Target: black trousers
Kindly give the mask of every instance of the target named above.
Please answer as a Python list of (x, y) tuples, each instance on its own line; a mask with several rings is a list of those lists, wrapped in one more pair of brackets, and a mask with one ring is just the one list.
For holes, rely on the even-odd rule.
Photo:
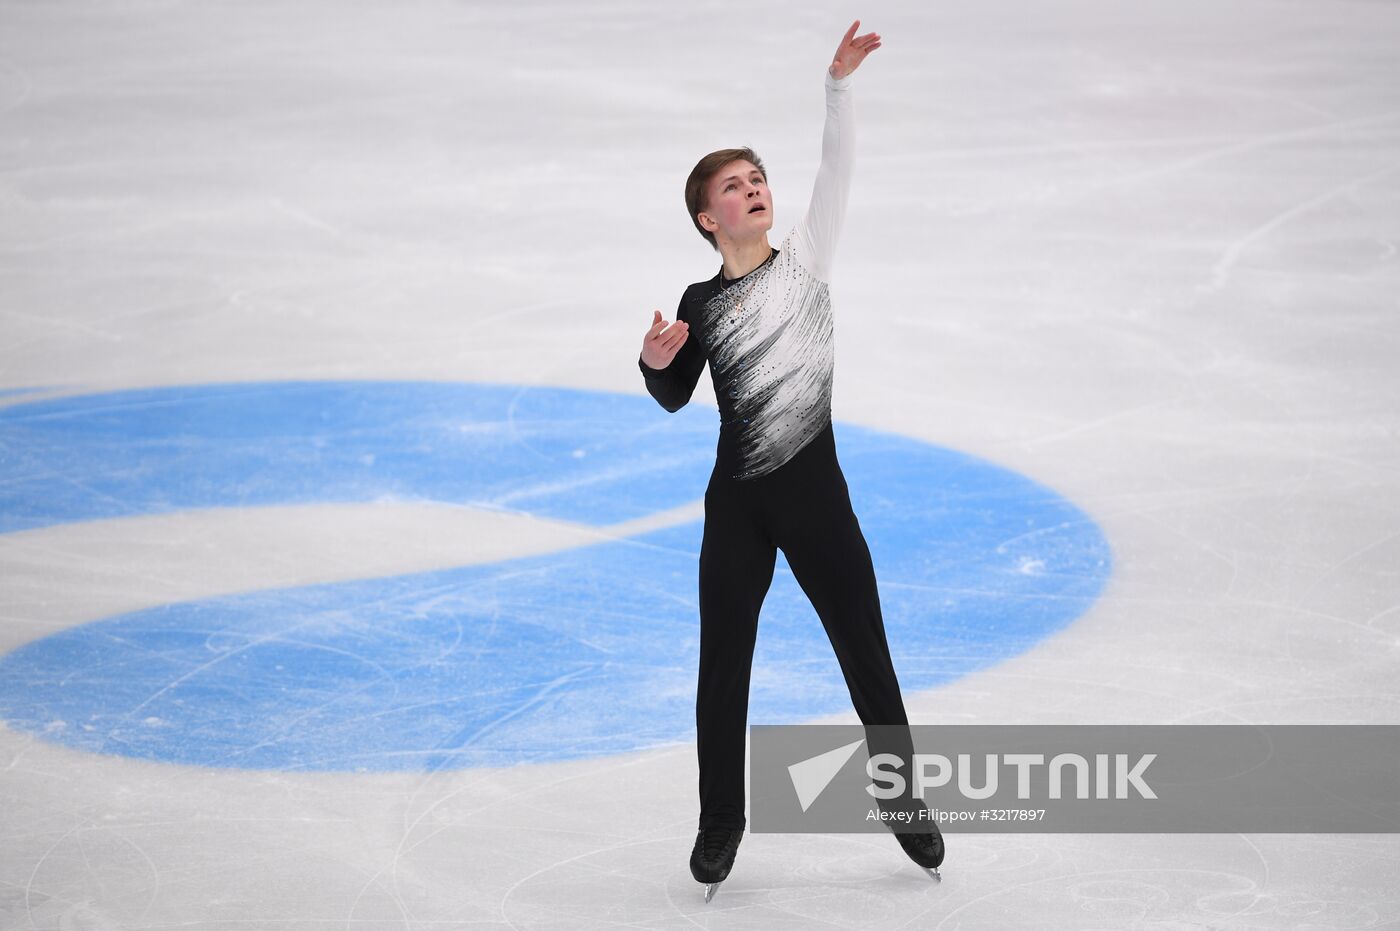
[[(872, 559), (849, 498), (847, 483), (837, 460), (832, 426), (828, 427), (781, 468), (753, 479), (735, 480), (715, 470), (705, 493), (705, 522), (699, 568), (700, 654), (696, 714), (699, 766), (700, 826), (746, 827), (744, 769), (750, 675), (760, 609), (773, 577), (777, 548), (782, 550), (796, 579), (816, 610), (835, 652), (856, 711), (863, 724), (906, 725), (904, 729), (882, 728), (867, 731), (869, 752), (898, 752), (908, 760), (908, 721), (886, 639)], [(903, 730), (904, 742), (877, 747), (875, 735)]]

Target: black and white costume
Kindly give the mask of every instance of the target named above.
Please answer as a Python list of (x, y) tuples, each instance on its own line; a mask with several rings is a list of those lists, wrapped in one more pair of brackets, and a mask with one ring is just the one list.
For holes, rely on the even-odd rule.
[(743, 827), (745, 739), (750, 670), (760, 608), (772, 579), (778, 547), (819, 615), (835, 651), (858, 714), (864, 724), (908, 724), (885, 636), (873, 566), (837, 459), (831, 417), (834, 347), (829, 284), (836, 243), (845, 215), (853, 161), (853, 118), (850, 75), (837, 81), (828, 70), (821, 160), (808, 212), (761, 265), (737, 280), (718, 275), (686, 288), (676, 315), (689, 323), (689, 336), (668, 367), (656, 371), (638, 359), (649, 393), (669, 412), (689, 402), (703, 366), (709, 363), (721, 420), (715, 467), (705, 493), (705, 523), (699, 574), (701, 637), (697, 714), (701, 827)]

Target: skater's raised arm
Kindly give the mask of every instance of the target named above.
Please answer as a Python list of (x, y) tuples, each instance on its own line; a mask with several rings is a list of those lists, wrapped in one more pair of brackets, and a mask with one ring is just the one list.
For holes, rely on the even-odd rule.
[(851, 97), (851, 75), (869, 53), (880, 46), (880, 37), (874, 32), (857, 37), (855, 31), (859, 24), (858, 19), (849, 28), (840, 43), (825, 78), (826, 114), (823, 132), (821, 158), (808, 211), (795, 229), (799, 255), (812, 273), (820, 280), (829, 281), (836, 245), (844, 220), (853, 165), (854, 145), (854, 118)]
[(648, 391), (667, 412), (676, 412), (690, 400), (706, 361), (706, 357), (697, 340), (689, 338), (689, 322), (683, 319), (685, 303), (683, 296), (677, 312), (677, 320), (669, 325), (658, 310), (654, 312), (652, 324), (644, 338), (642, 351), (638, 361)]

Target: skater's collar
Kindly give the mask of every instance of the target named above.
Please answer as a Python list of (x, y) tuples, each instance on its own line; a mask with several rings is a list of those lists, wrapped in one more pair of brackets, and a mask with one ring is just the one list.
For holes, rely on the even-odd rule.
[(736, 278), (728, 278), (724, 274), (722, 265), (719, 273), (719, 279), (722, 284), (727, 284), (739, 281), (768, 264), (778, 255), (779, 251), (776, 247), (772, 247), (769, 256), (761, 263), (753, 269)]

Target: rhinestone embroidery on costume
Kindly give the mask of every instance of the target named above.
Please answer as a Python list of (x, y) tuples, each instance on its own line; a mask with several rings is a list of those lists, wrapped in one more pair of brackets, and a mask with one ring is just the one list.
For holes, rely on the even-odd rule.
[(735, 478), (751, 478), (773, 471), (793, 457), (830, 422), (834, 356), (833, 326), (828, 284), (814, 277), (796, 253), (798, 239), (790, 233), (771, 262), (723, 289), (705, 304), (705, 328), (718, 389), (727, 392), (735, 410), (741, 471)]

